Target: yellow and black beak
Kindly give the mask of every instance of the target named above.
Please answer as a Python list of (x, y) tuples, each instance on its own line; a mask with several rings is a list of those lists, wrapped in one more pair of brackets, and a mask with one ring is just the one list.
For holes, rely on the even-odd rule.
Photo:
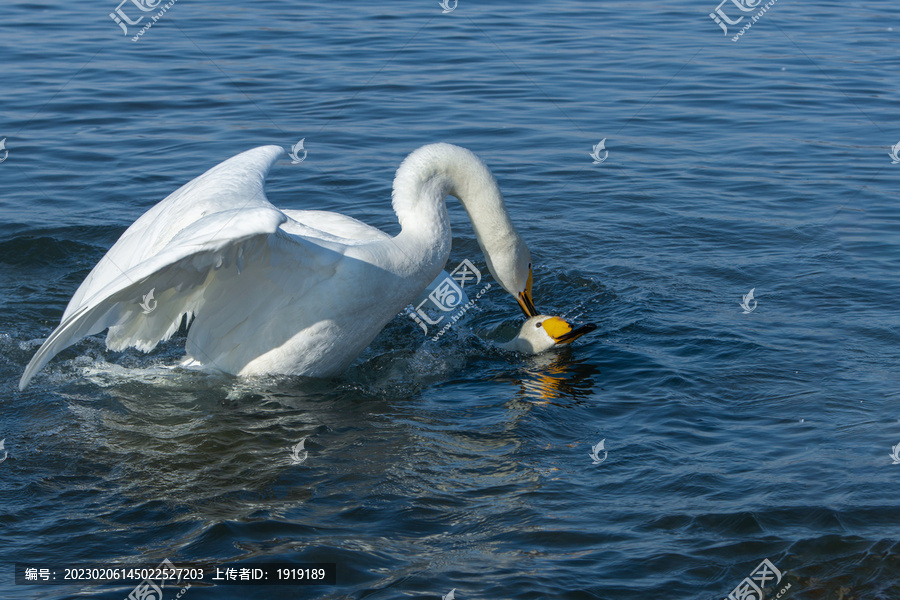
[(529, 264), (529, 272), (525, 288), (525, 289), (517, 294), (516, 299), (520, 307), (527, 318), (538, 316), (539, 314), (534, 305), (532, 298), (532, 284), (533, 280), (531, 267)]
[(593, 331), (598, 327), (592, 323), (588, 323), (572, 330), (556, 339), (557, 344), (563, 345), (570, 343), (589, 332)]
[(574, 329), (564, 320), (558, 317), (550, 317), (543, 322), (543, 326), (548, 335), (555, 341), (557, 345), (563, 345), (568, 344), (582, 336), (596, 329), (596, 325), (592, 323), (585, 324)]

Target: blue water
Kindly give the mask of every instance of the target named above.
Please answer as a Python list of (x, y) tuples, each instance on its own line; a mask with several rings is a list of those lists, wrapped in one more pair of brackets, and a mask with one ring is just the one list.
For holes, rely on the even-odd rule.
[[(132, 586), (14, 586), (15, 561), (225, 563), (316, 561), (338, 563), (338, 585), (309, 588), (194, 586), (183, 598), (439, 598), (455, 587), (455, 598), (723, 599), (766, 558), (783, 573), (765, 597), (830, 600), (900, 599), (900, 469), (889, 456), (899, 441), (900, 166), (887, 155), (900, 138), (900, 6), (886, 2), (779, 0), (734, 43), (709, 17), (717, 2), (477, 2), (466, 0), (444, 15), (437, 0), (353, 3), (179, 0), (134, 43), (109, 17), (117, 2), (4, 2), (1, 131), (9, 155), (0, 165), (0, 433), (9, 456), (0, 465), (0, 597), (125, 599)], [(297, 166), (284, 159), (271, 171), (266, 192), (277, 207), (337, 210), (395, 234), (399, 229), (389, 203), (392, 174), (406, 153), (427, 142), (448, 141), (473, 149), (493, 169), (535, 263), (535, 302), (542, 311), (598, 324), (598, 330), (567, 348), (529, 359), (498, 352), (487, 338), (522, 321), (515, 303), (495, 285), (463, 322), (434, 343), (405, 317), (394, 319), (347, 374), (335, 380), (239, 379), (166, 370), (183, 356), (183, 333), (151, 353), (106, 351), (103, 336), (90, 337), (60, 355), (20, 394), (17, 378), (83, 278), (132, 221), (180, 185), (239, 151), (265, 144), (293, 145), (303, 137), (309, 157)], [(465, 258), (485, 267), (463, 209), (450, 199), (455, 244), (448, 268)], [(292, 465), (291, 448), (305, 436), (308, 460)], [(587, 454), (602, 439), (609, 457), (595, 466)], [(595, 166), (590, 151), (604, 137), (608, 158)], [(738, 303), (753, 288), (757, 307), (746, 315)]]

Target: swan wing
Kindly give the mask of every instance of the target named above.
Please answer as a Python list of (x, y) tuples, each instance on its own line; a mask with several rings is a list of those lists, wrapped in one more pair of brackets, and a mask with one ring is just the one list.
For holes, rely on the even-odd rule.
[(87, 300), (106, 288), (121, 275), (159, 253), (173, 238), (192, 224), (209, 215), (227, 210), (262, 208), (277, 210), (266, 198), (263, 190), (265, 178), (270, 168), (285, 151), (279, 146), (270, 145), (255, 148), (237, 155), (219, 164), (181, 187), (145, 213), (129, 227), (89, 274), (70, 300), (62, 319), (63, 322), (82, 308)]
[(314, 236), (325, 240), (337, 242), (347, 245), (356, 245), (369, 242), (390, 240), (391, 236), (380, 230), (356, 219), (339, 213), (315, 210), (297, 210), (283, 209), (284, 213), (289, 217), (290, 221), (281, 228), (289, 233), (305, 236)]
[[(253, 269), (258, 262), (267, 262), (273, 238), (287, 238), (287, 242), (300, 249), (301, 261), (305, 245), (314, 245), (302, 239), (277, 235), (279, 226), (287, 220), (286, 216), (278, 210), (261, 207), (249, 209), (231, 209), (206, 216), (193, 223), (174, 237), (155, 255), (121, 272), (68, 313), (39, 349), (26, 368), (19, 385), (22, 390), (40, 369), (59, 352), (83, 338), (109, 328), (107, 346), (116, 351), (132, 346), (147, 352), (177, 331), (184, 315), (195, 316), (208, 301), (206, 292), (220, 271)], [(149, 291), (155, 291), (157, 305), (148, 315), (143, 312), (140, 302)], [(316, 252), (311, 248), (306, 248), (306, 252)]]
[[(175, 333), (185, 314), (190, 320), (202, 306), (208, 306), (206, 313), (219, 312), (225, 300), (214, 296), (222, 287), (215, 285), (228, 271), (231, 282), (248, 261), (249, 279), (272, 267), (274, 262), (287, 258), (297, 267), (291, 280), (288, 297), (302, 296), (316, 268), (331, 266), (341, 253), (329, 251), (328, 234), (296, 223), (269, 203), (263, 192), (265, 176), (284, 150), (277, 146), (264, 146), (247, 151), (221, 163), (182, 187), (145, 213), (126, 231), (81, 284), (66, 309), (61, 322), (31, 360), (20, 381), (21, 389), (56, 354), (84, 337), (110, 328), (106, 344), (115, 351), (131, 346), (148, 351)], [(158, 302), (148, 314), (141, 310), (140, 300), (153, 293)], [(247, 282), (241, 282), (242, 298), (254, 298)], [(309, 236), (291, 235), (285, 229), (293, 224)], [(254, 308), (265, 309), (264, 295), (256, 293)], [(210, 314), (212, 320), (222, 315)], [(217, 332), (207, 327), (211, 335)]]

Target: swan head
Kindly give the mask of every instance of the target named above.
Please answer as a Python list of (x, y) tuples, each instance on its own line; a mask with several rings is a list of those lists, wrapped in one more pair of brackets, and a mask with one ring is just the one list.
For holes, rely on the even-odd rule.
[(562, 318), (555, 316), (537, 315), (527, 319), (516, 336), (509, 342), (500, 345), (502, 348), (526, 354), (538, 354), (558, 346), (568, 344), (587, 333), (596, 329), (596, 324), (590, 323), (574, 328)]
[(527, 267), (527, 275), (525, 284), (515, 296), (519, 305), (526, 317), (532, 318), (538, 316), (538, 312), (534, 306), (532, 294), (532, 285), (533, 279), (530, 261)]
[(489, 269), (504, 290), (514, 297), (526, 317), (530, 318), (540, 315), (534, 305), (532, 293), (533, 278), (530, 252), (520, 237), (514, 251), (492, 256), (486, 253), (485, 256)]

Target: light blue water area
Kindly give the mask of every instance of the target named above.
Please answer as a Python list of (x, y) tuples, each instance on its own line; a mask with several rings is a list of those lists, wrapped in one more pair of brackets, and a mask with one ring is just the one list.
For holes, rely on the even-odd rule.
[[(900, 599), (900, 468), (889, 456), (899, 441), (900, 168), (888, 155), (900, 138), (900, 10), (895, 3), (778, 0), (734, 43), (710, 17), (717, 2), (462, 1), (446, 15), (437, 0), (335, 4), (269, 0), (251, 2), (179, 0), (134, 43), (109, 16), (117, 2), (32, 2), (3, 4), (0, 135), (9, 154), (0, 166), (0, 433), (9, 456), (0, 464), (0, 596), (11, 598), (125, 598), (130, 586), (14, 586), (15, 561), (224, 563), (335, 561), (339, 584), (330, 588), (192, 586), (183, 598), (439, 598), (455, 588), (455, 598), (723, 599), (766, 558), (783, 576), (767, 582), (767, 599), (790, 583), (785, 599)], [(490, 340), (519, 326), (521, 312), (496, 283), (459, 324), (433, 342), (406, 316), (394, 319), (345, 375), (332, 380), (241, 379), (168, 369), (183, 356), (183, 333), (149, 354), (106, 351), (103, 335), (91, 336), (55, 358), (23, 393), (15, 387), (29, 359), (55, 326), (76, 287), (130, 223), (174, 189), (236, 153), (265, 143), (292, 147), (303, 137), (308, 156), (300, 165), (283, 158), (270, 172), (266, 194), (280, 208), (335, 210), (397, 234), (389, 195), (394, 171), (410, 150), (443, 140), (474, 150), (492, 168), (535, 262), (535, 303), (544, 312), (599, 325), (596, 331), (567, 348), (530, 358), (497, 351)], [(468, 258), (491, 279), (463, 209), (450, 198), (454, 246), (447, 270)], [(738, 30), (754, 16), (729, 0), (720, 6)], [(608, 456), (596, 466), (587, 454), (602, 439)], [(294, 465), (291, 450), (304, 437), (307, 460)], [(129, 2), (119, 6), (133, 20), (148, 15)], [(746, 314), (739, 304), (752, 288), (756, 309)], [(600, 163), (589, 155), (603, 138)]]

